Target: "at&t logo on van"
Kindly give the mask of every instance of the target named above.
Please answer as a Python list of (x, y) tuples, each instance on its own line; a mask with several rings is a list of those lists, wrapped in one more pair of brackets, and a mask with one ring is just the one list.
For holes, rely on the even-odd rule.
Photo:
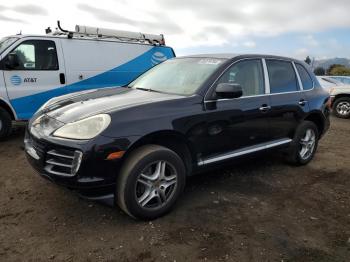
[(166, 59), (167, 61), (167, 56), (161, 52), (155, 52), (152, 56), (151, 60), (152, 66), (154, 66), (160, 63), (165, 61)]
[(21, 84), (22, 82), (22, 81), (21, 77), (20, 77), (16, 75), (15, 75), (11, 77), (10, 80), (13, 85), (17, 85), (16, 86)]

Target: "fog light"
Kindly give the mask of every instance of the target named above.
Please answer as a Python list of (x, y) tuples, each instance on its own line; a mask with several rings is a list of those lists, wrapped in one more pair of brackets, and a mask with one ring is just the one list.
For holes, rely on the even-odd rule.
[(83, 153), (80, 151), (75, 151), (72, 165), (71, 174), (75, 176), (78, 171), (80, 167), (82, 159)]

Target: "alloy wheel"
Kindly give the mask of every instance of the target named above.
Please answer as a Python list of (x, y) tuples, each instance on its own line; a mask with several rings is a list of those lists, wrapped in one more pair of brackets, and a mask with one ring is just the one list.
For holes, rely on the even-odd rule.
[(143, 208), (148, 209), (159, 209), (171, 200), (176, 190), (177, 182), (177, 172), (175, 168), (169, 162), (161, 160), (152, 163), (146, 166), (138, 177), (137, 180), (135, 191), (138, 204)]
[(301, 149), (300, 147), (299, 153), (300, 157), (304, 160), (307, 160), (313, 153), (316, 143), (316, 135), (314, 130), (310, 128), (308, 129), (307, 129), (304, 136), (300, 141)]

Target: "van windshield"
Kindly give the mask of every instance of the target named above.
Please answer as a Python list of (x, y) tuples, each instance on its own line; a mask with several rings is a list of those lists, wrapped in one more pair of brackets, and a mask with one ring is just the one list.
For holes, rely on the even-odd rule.
[(16, 37), (5, 37), (7, 38), (2, 38), (0, 41), (0, 54), (16, 41), (19, 39)]
[(193, 95), (197, 90), (208, 78), (226, 59), (210, 58), (178, 58), (168, 60), (156, 66), (142, 75), (131, 83), (129, 87), (150, 91), (169, 93), (183, 95)]

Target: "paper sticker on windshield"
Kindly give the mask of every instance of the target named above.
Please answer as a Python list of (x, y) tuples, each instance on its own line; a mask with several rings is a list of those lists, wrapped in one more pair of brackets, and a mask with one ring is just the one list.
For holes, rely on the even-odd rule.
[(221, 63), (222, 61), (223, 60), (208, 58), (203, 59), (199, 60), (198, 64), (214, 65), (217, 65)]

